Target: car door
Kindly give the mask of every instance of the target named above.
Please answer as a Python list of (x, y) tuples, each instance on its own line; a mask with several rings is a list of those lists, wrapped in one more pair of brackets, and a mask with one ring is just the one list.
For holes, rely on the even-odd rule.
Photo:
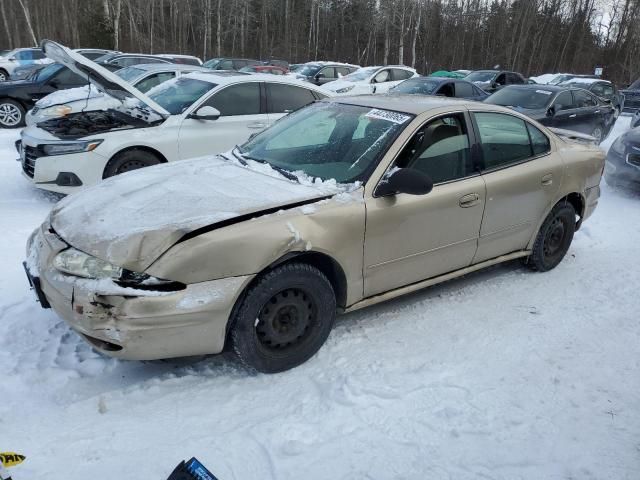
[(551, 153), (551, 144), (549, 139), (542, 131), (523, 119), (506, 113), (486, 112), (475, 112), (473, 116), (479, 136), (482, 155), (482, 176), (486, 185), (486, 204), (478, 244), (478, 250), (473, 262), (477, 263), (507, 254), (525, 249), (546, 212), (555, 200), (563, 175), (564, 165), (559, 158)]
[(267, 106), (268, 120), (269, 125), (285, 115), (314, 102), (316, 98), (311, 90), (303, 87), (273, 82), (265, 82)]
[(182, 122), (179, 133), (179, 154), (181, 159), (190, 158), (227, 151), (237, 145), (245, 142), (251, 134), (260, 132), (268, 126), (268, 116), (264, 107), (261, 82), (243, 82), (226, 86), (218, 90), (193, 110), (195, 111), (206, 106), (211, 106), (219, 110), (222, 115), (216, 120), (204, 120), (185, 117)]
[(431, 177), (434, 183), (434, 189), (427, 195), (398, 194), (393, 196), (379, 197), (374, 196), (365, 200), (367, 213), (364, 258), (364, 270), (365, 296), (371, 296), (465, 267), (470, 265), (476, 252), (485, 199), (484, 181), (475, 168), (471, 148), (473, 136), (466, 115), (462, 112), (443, 115), (428, 121), (417, 130), (398, 155), (390, 169), (405, 168), (419, 171)]

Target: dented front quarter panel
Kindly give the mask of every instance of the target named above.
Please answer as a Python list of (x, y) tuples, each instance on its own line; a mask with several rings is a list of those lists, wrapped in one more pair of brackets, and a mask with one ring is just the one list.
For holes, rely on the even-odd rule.
[(365, 226), (365, 205), (363, 199), (363, 188), (348, 193), (342, 193), (328, 199), (263, 216), (257, 216), (245, 221), (210, 231), (176, 244), (151, 265), (146, 272), (159, 278), (168, 278), (188, 284), (241, 275), (256, 275), (288, 254), (294, 253), (315, 252), (327, 255), (337, 262), (345, 273), (347, 284), (347, 305), (362, 299), (362, 269)]

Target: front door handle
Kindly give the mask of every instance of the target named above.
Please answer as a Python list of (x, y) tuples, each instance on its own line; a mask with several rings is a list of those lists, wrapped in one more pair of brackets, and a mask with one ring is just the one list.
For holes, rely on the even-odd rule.
[(263, 123), (257, 122), (259, 123), (253, 123), (248, 125), (248, 128), (255, 129), (262, 129), (267, 127), (268, 126), (264, 123)]
[(473, 207), (479, 203), (480, 197), (478, 194), (474, 193), (470, 194), (465, 195), (459, 199), (459, 203), (460, 207), (465, 208)]
[(544, 176), (543, 175), (541, 182), (542, 185), (544, 186), (548, 186), (552, 185), (553, 181), (553, 176), (552, 174), (548, 174)]

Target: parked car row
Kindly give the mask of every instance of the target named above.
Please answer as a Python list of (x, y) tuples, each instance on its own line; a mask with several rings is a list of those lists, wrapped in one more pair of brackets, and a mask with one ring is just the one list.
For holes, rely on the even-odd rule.
[[(17, 145), (26, 177), (47, 189), (70, 192), (100, 182), (61, 201), (28, 240), (25, 272), (43, 308), (51, 308), (98, 352), (125, 359), (153, 359), (234, 351), (245, 365), (260, 372), (279, 372), (299, 365), (315, 355), (329, 335), (338, 311), (350, 312), (506, 261), (521, 259), (531, 270), (544, 272), (556, 267), (566, 255), (575, 231), (591, 216), (598, 202), (605, 155), (588, 136), (552, 130), (510, 107), (438, 96), (401, 93), (333, 96), (324, 88), (289, 77), (224, 71), (193, 72), (162, 83), (144, 93), (110, 71), (51, 41), (42, 45), (48, 57), (122, 102), (118, 109), (72, 113), (27, 127)], [(394, 82), (394, 67), (375, 67), (362, 80), (373, 80), (385, 70)]]

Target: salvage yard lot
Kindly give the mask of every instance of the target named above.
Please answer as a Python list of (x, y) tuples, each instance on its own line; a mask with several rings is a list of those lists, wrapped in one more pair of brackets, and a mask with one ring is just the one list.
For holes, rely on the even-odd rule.
[[(228, 356), (141, 363), (114, 360), (95, 353), (50, 310), (41, 310), (28, 288), (21, 264), (26, 238), (44, 218), (58, 197), (38, 191), (22, 178), (13, 145), (18, 131), (0, 131), (0, 298), (0, 437), (2, 449), (24, 453), (28, 460), (15, 470), (15, 478), (121, 479), (164, 480), (177, 462), (195, 455), (221, 480), (280, 479), (598, 479), (640, 479), (640, 334), (638, 282), (640, 267), (640, 193), (613, 190), (604, 185), (600, 206), (575, 237), (567, 258), (554, 270), (543, 274), (531, 274), (516, 263), (499, 266), (378, 306), (340, 317), (327, 343), (313, 359), (294, 370), (276, 375), (249, 375)], [(621, 117), (606, 145), (629, 126), (629, 117)]]

